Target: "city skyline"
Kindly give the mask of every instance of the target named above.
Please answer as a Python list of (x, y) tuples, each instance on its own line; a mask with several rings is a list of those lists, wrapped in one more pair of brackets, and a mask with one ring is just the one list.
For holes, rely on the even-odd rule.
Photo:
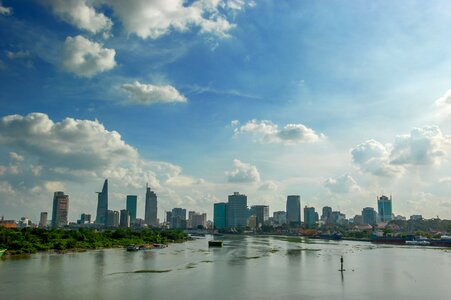
[[(165, 220), (165, 212), (180, 207), (213, 215), (213, 203), (226, 202), (229, 194), (236, 191), (247, 195), (249, 205), (266, 205), (273, 211), (286, 211), (286, 195), (302, 195), (302, 208), (330, 206), (351, 216), (361, 213), (363, 207), (375, 207), (375, 199), (382, 194), (394, 196), (393, 212), (403, 215), (421, 214), (427, 218), (451, 219), (451, 57), (447, 27), (451, 26), (450, 2), (398, 1), (394, 3), (284, 1), (243, 1), (231, 0), (209, 1), (134, 1), (126, 6), (117, 1), (22, 1), (0, 0), (0, 214), (9, 219), (18, 219), (25, 215), (38, 221), (41, 210), (51, 212), (53, 192), (63, 191), (70, 196), (69, 220), (77, 220), (82, 212), (95, 218), (98, 199), (94, 193), (107, 177), (109, 181), (107, 210), (122, 210), (127, 195), (137, 195), (137, 218), (144, 218), (146, 182), (158, 196), (158, 219)], [(160, 17), (150, 20), (143, 11)]]

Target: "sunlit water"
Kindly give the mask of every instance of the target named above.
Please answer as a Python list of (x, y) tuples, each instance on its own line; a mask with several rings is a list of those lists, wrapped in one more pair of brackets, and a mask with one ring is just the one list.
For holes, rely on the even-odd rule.
[[(398, 246), (375, 245), (363, 242), (314, 240), (294, 243), (293, 238), (232, 236), (224, 238), (224, 248), (208, 248), (208, 237), (180, 244), (174, 244), (164, 249), (128, 252), (123, 249), (109, 249), (66, 254), (37, 254), (28, 259), (3, 259), (0, 263), (0, 299), (423, 299), (451, 299), (451, 251), (446, 249)], [(344, 272), (339, 271), (341, 254), (344, 258)]]

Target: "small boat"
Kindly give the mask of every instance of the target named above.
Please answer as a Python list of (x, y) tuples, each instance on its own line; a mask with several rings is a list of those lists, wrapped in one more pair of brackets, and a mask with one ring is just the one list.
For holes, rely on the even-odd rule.
[(130, 245), (128, 245), (126, 249), (128, 251), (136, 251), (140, 250), (140, 247), (136, 245), (132, 244)]
[(153, 248), (159, 249), (166, 248), (167, 246), (166, 244), (154, 243), (153, 246)]
[(210, 240), (208, 243), (209, 247), (222, 247), (223, 245), (223, 241), (221, 240)]
[(0, 249), (0, 257), (4, 255), (7, 249)]
[(429, 246), (430, 244), (431, 243), (427, 240), (412, 240), (410, 241), (405, 241), (406, 246), (407, 245), (424, 246)]

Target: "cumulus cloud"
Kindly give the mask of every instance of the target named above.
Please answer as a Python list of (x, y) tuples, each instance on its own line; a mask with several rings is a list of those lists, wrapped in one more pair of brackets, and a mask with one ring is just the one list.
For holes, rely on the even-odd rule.
[[(254, 119), (245, 124), (234, 129), (234, 135), (236, 136), (246, 134), (251, 134), (256, 141), (264, 143), (273, 143), (292, 144), (305, 142), (310, 143), (315, 143), (326, 137), (322, 134), (316, 133), (313, 129), (309, 128), (302, 124), (288, 124), (279, 130), (279, 126), (268, 120), (259, 121)], [(232, 121), (232, 125), (239, 124)]]
[(2, 2), (0, 0), (0, 15), (4, 15), (7, 16), (12, 15), (13, 11), (11, 7), (7, 7), (3, 6)]
[(266, 191), (276, 191), (278, 189), (278, 185), (275, 182), (271, 181), (266, 181), (260, 185), (259, 190)]
[(67, 37), (65, 41), (61, 59), (61, 65), (63, 69), (83, 77), (92, 77), (93, 75), (113, 69), (116, 65), (115, 56), (116, 53), (114, 49), (103, 48), (103, 45), (89, 40), (79, 35), (75, 37)]
[(396, 136), (390, 157), (391, 159), (391, 163), (397, 165), (422, 165), (439, 163), (440, 161), (446, 153), (443, 149), (443, 145), (451, 139), (443, 134), (438, 126), (426, 126), (422, 128), (415, 128), (411, 130), (410, 134)]
[(53, 12), (63, 20), (75, 26), (80, 29), (88, 31), (92, 33), (105, 32), (110, 31), (113, 24), (111, 20), (102, 13), (96, 11), (94, 7), (90, 5), (87, 0), (49, 0), (46, 2), (51, 5)]
[(24, 157), (14, 152), (10, 152), (9, 155), (11, 159), (12, 160), (18, 162), (20, 162), (24, 161)]
[(111, 0), (104, 0), (103, 2), (110, 6), (115, 14), (121, 21), (125, 28), (129, 33), (133, 33), (144, 39), (148, 38), (155, 39), (172, 31), (186, 32), (192, 27), (198, 27), (201, 33), (210, 33), (223, 38), (229, 36), (229, 31), (236, 26), (229, 22), (225, 13), (229, 10), (237, 11), (242, 9), (247, 5), (241, 1), (202, 0), (189, 2), (182, 0), (158, 0), (154, 1), (138, 0), (133, 1)]
[(120, 87), (129, 94), (128, 98), (130, 103), (141, 104), (146, 105), (150, 105), (158, 103), (183, 103), (187, 102), (186, 97), (182, 95), (179, 91), (172, 86), (168, 85), (164, 85), (160, 86), (149, 84), (143, 84), (137, 81), (130, 84), (124, 84)]
[(6, 51), (7, 56), (8, 58), (13, 60), (14, 59), (20, 59), (27, 58), (31, 56), (31, 53), (28, 51), (20, 51), (14, 52), (10, 51)]
[(444, 95), (437, 99), (435, 102), (436, 107), (439, 109), (439, 113), (444, 116), (451, 116), (451, 89), (450, 89), (446, 91)]
[(348, 193), (361, 191), (359, 186), (352, 176), (348, 174), (344, 174), (336, 178), (329, 178), (325, 180), (324, 185), (331, 193)]
[(403, 172), (406, 167), (414, 165), (422, 165), (439, 164), (446, 153), (443, 146), (450, 141), (450, 137), (443, 135), (438, 126), (426, 126), (422, 128), (414, 128), (409, 134), (397, 136), (393, 144), (383, 144), (374, 140), (369, 140), (351, 149), (351, 153), (353, 161), (362, 171), (368, 172), (378, 176), (388, 176)]
[(260, 182), (260, 175), (257, 167), (251, 164), (242, 162), (238, 159), (234, 159), (233, 162), (234, 169), (229, 172), (225, 172), (229, 182), (236, 183), (256, 183)]

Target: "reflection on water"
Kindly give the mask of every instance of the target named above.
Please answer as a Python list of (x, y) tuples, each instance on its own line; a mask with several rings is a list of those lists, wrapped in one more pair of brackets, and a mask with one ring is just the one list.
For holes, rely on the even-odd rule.
[[(208, 237), (180, 244), (174, 244), (167, 248), (133, 252), (128, 252), (123, 249), (109, 249), (67, 254), (37, 254), (28, 259), (0, 261), (0, 290), (2, 299), (69, 299), (82, 298), (117, 299), (121, 298), (132, 299), (138, 298), (149, 299), (238, 299), (292, 299), (296, 298), (309, 299), (446, 299), (449, 295), (451, 257), (449, 251), (441, 249), (382, 246), (365, 243), (344, 241), (334, 242), (302, 239), (297, 237), (261, 237), (225, 236), (223, 248), (208, 248)], [(343, 255), (345, 271), (340, 272), (340, 259)]]

